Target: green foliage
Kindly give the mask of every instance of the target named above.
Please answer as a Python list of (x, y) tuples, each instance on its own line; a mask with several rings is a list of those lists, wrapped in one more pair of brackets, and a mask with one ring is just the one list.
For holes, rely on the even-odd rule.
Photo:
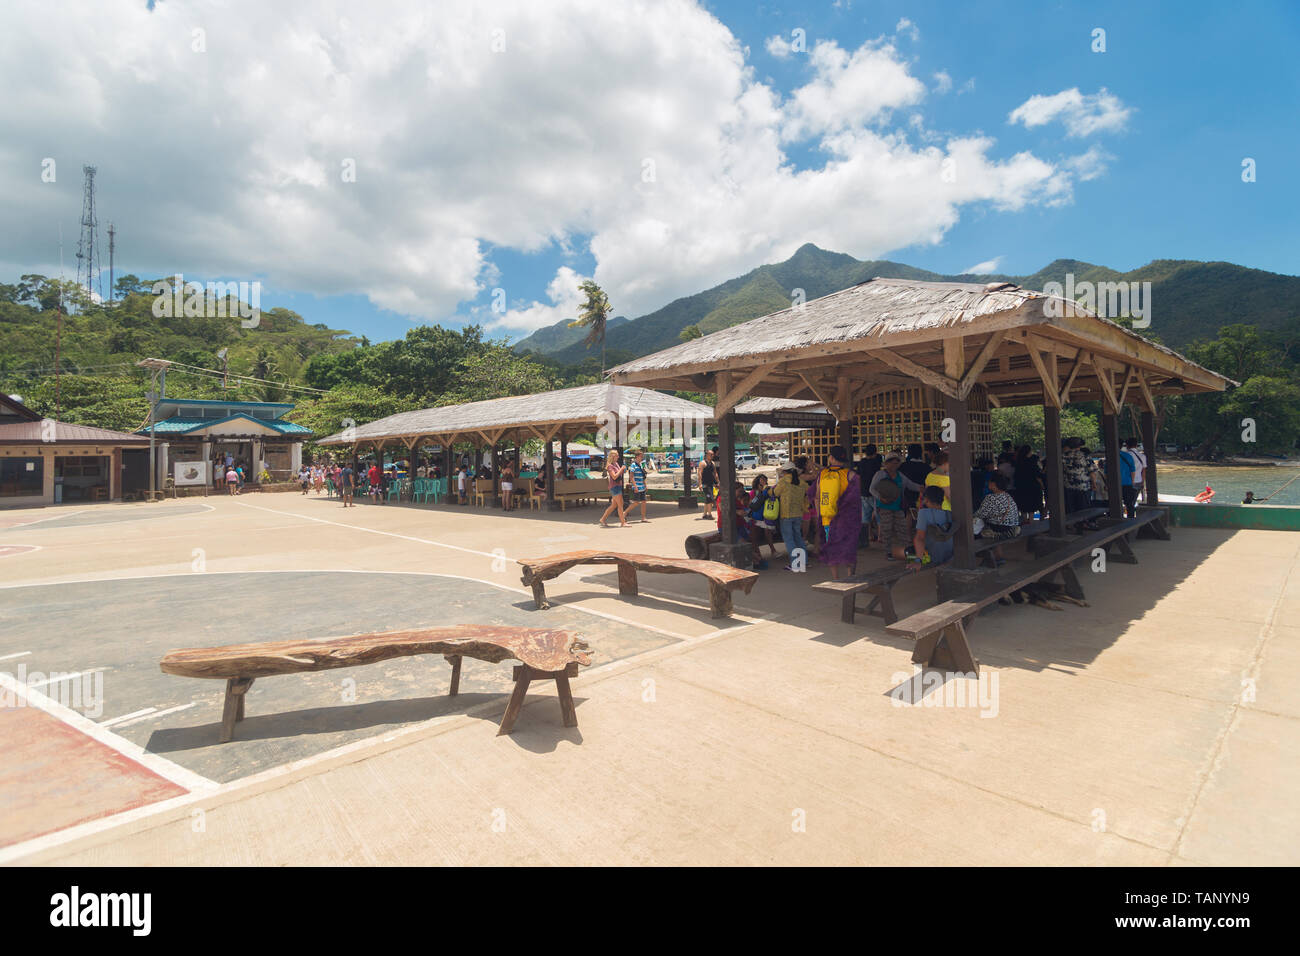
[(418, 403), (408, 398), (394, 396), (370, 385), (356, 384), (341, 384), (332, 388), (325, 394), (298, 401), (297, 406), (288, 418), (292, 421), (310, 428), (316, 436), (323, 437), (339, 432), (351, 425), (361, 425), (391, 415), (421, 407)]
[[(993, 408), (991, 414), (994, 448), (1000, 448), (1003, 441), (1010, 440), (1014, 448), (1026, 444), (1037, 450), (1045, 450), (1046, 437), (1045, 432), (1044, 408), (1040, 405)], [(1061, 413), (1061, 437), (1080, 437), (1089, 449), (1098, 449), (1101, 441), (1100, 430), (1097, 416), (1083, 409), (1067, 407)]]

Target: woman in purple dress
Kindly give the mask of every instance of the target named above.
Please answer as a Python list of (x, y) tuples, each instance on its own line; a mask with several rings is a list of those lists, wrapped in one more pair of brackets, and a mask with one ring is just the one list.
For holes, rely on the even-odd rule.
[(862, 523), (861, 510), (861, 490), (860, 479), (855, 470), (848, 469), (848, 483), (839, 500), (836, 513), (829, 527), (830, 541), (822, 544), (820, 556), (827, 565), (848, 566), (850, 574), (855, 573), (859, 538)]

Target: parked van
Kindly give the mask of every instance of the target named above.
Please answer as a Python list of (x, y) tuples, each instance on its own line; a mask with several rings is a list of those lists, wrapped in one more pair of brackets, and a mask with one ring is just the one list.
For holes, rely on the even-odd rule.
[(756, 454), (738, 454), (736, 457), (736, 466), (737, 470), (743, 470), (748, 468), (755, 469), (758, 467), (758, 459)]

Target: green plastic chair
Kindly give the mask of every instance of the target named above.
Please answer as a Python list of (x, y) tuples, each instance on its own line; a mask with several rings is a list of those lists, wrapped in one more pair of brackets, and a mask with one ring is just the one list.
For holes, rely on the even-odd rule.
[(435, 504), (439, 502), (446, 494), (447, 480), (444, 476), (443, 478), (429, 479), (428, 487), (430, 492), (434, 497)]
[(403, 485), (403, 481), (399, 480), (390, 484), (386, 497), (386, 501), (392, 501), (394, 497), (400, 498)]

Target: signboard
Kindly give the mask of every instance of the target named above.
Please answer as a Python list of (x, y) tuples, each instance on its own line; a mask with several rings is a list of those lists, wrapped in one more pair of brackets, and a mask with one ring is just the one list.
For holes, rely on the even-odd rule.
[(178, 487), (190, 485), (204, 485), (208, 483), (210, 462), (202, 460), (186, 462), (174, 462), (174, 485)]
[(804, 430), (809, 429), (831, 429), (835, 427), (836, 421), (833, 415), (822, 413), (801, 412), (796, 410), (778, 410), (770, 413), (769, 419), (771, 426), (775, 428)]

